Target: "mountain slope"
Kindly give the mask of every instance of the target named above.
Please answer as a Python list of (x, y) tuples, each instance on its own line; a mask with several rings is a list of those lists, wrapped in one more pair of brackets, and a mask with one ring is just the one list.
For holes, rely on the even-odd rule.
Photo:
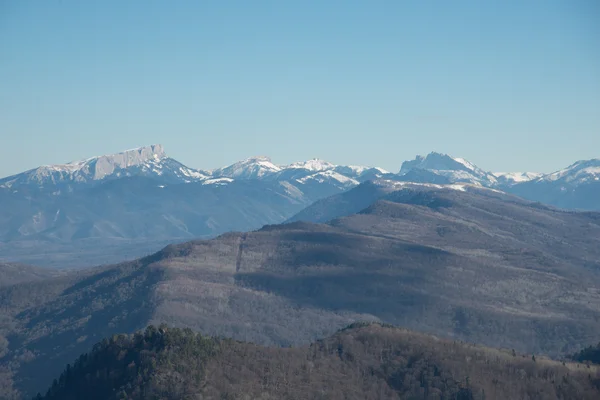
[[(600, 209), (599, 194), (598, 160), (581, 161), (562, 171), (533, 179), (533, 174), (493, 174), (482, 170), (466, 160), (436, 153), (404, 162), (399, 175), (374, 167), (336, 165), (319, 159), (278, 166), (266, 157), (253, 157), (210, 172), (191, 169), (167, 156), (161, 145), (153, 145), (116, 154), (97, 157), (61, 165), (45, 166), (0, 180), (0, 260), (52, 266), (87, 266), (97, 263), (109, 263), (141, 256), (157, 250), (166, 244), (196, 237), (213, 237), (223, 232), (255, 229), (263, 225), (283, 222), (316, 201), (348, 191), (365, 182), (385, 180), (439, 185), (459, 183), (504, 190), (529, 199), (565, 208)], [(361, 210), (347, 204), (348, 209), (330, 210), (337, 216)], [(325, 221), (332, 218), (325, 215), (313, 221)], [(96, 250), (100, 245), (108, 250), (103, 252)], [(314, 207), (303, 214), (314, 212)]]
[[(378, 200), (384, 200), (389, 196), (400, 190), (413, 190), (426, 192), (438, 190), (449, 190), (473, 193), (485, 193), (489, 194), (494, 193), (496, 197), (507, 200), (520, 201), (518, 198), (502, 192), (473, 185), (461, 183), (454, 184), (440, 183), (417, 183), (413, 181), (404, 181), (402, 176), (394, 180), (382, 179), (365, 182), (350, 190), (315, 202), (292, 217), (287, 222), (301, 221), (317, 223), (327, 222), (337, 218), (357, 213), (370, 206)], [(426, 170), (418, 170), (421, 174)], [(413, 174), (414, 170), (407, 174)], [(524, 205), (528, 201), (522, 201)]]
[(423, 183), (438, 183), (431, 180), (431, 176), (436, 176), (446, 178), (448, 183), (463, 182), (490, 187), (497, 184), (497, 180), (494, 175), (479, 168), (465, 159), (459, 158), (454, 158), (449, 155), (433, 152), (424, 157), (419, 155), (413, 160), (403, 162), (399, 175), (401, 176), (415, 170), (426, 170), (431, 174), (429, 179), (420, 180), (414, 182)]
[(27, 265), (7, 263), (0, 262), (0, 286), (8, 286), (16, 284), (40, 280), (46, 279), (51, 277), (57, 275), (56, 271), (46, 269)]
[[(359, 180), (383, 175), (385, 171), (375, 168), (334, 165), (317, 159), (285, 166), (277, 166), (265, 157), (255, 157), (209, 172), (191, 169), (168, 157), (161, 145), (153, 145), (116, 154), (97, 157), (61, 165), (45, 166), (0, 180), (0, 259), (50, 266), (87, 266), (100, 263), (110, 263), (141, 256), (156, 251), (167, 243), (202, 237), (212, 237), (228, 231), (247, 231), (269, 224), (282, 222), (314, 201), (342, 192), (358, 184)], [(99, 246), (106, 248), (104, 252), (96, 251)]]
[(454, 183), (468, 183), (490, 188), (496, 188), (529, 200), (567, 209), (600, 210), (600, 159), (595, 159), (579, 161), (562, 170), (548, 174), (526, 172), (522, 173), (493, 173), (484, 171), (463, 158), (454, 158), (448, 155), (433, 152), (425, 156), (418, 156), (413, 160), (403, 163), (398, 177), (387, 177), (393, 179), (419, 183), (447, 184)]
[(588, 160), (579, 161), (562, 170), (544, 176), (541, 180), (548, 181), (552, 181), (560, 183), (579, 184), (590, 182), (596, 182), (600, 181), (600, 159), (594, 159)]
[(317, 223), (322, 223), (327, 222), (337, 217), (350, 215), (358, 212), (366, 208), (395, 189), (383, 183), (387, 181), (378, 180), (374, 182), (368, 181), (359, 185), (354, 188), (342, 193), (319, 200), (301, 211), (288, 220), (287, 222), (303, 221)]
[(97, 182), (134, 176), (139, 176), (156, 179), (168, 183), (181, 183), (202, 180), (208, 178), (205, 173), (187, 167), (173, 159), (168, 157), (161, 145), (153, 145), (130, 150), (112, 155), (106, 155), (65, 164), (44, 166), (16, 175), (0, 179), (0, 188), (20, 190), (24, 187), (31, 191), (47, 189), (53, 191), (68, 189), (72, 190), (75, 185), (93, 184)]
[(590, 160), (579, 161), (564, 169), (553, 173), (542, 176), (536, 179), (521, 183), (514, 186), (510, 189), (512, 193), (532, 200), (541, 202), (563, 208), (572, 209), (600, 210), (600, 159), (594, 159)]
[[(354, 320), (379, 320), (438, 335), (524, 351), (557, 355), (600, 341), (600, 216), (596, 213), (563, 212), (487, 189), (466, 189), (398, 183), (399, 187), (361, 211), (323, 225), (300, 222), (267, 226), (255, 232), (226, 234), (214, 239), (169, 246), (151, 257), (42, 281), (0, 288), (0, 305), (10, 310), (14, 321), (6, 363), (13, 367), (17, 387), (40, 390), (57, 374), (56, 366), (64, 365), (100, 339), (118, 332), (132, 332), (151, 323), (165, 322), (175, 326), (186, 326), (207, 334), (220, 335), (263, 344), (302, 344), (331, 333)], [(44, 293), (43, 302), (29, 302), (29, 293)], [(33, 354), (28, 363), (20, 361), (21, 354)]]
[(108, 400), (117, 398), (142, 399), (158, 397), (163, 399), (204, 398), (369, 399), (398, 399), (402, 398), (495, 399), (539, 398), (550, 399), (594, 399), (600, 396), (600, 383), (596, 368), (586, 371), (573, 364), (562, 364), (537, 357), (536, 359), (497, 350), (448, 341), (400, 329), (376, 325), (358, 326), (345, 329), (333, 336), (306, 347), (289, 349), (260, 347), (247, 343), (212, 339), (184, 330), (148, 327), (143, 334), (117, 336), (96, 345), (91, 353), (80, 356), (73, 366), (69, 366), (42, 399), (78, 400), (84, 398), (92, 400)]
[(516, 184), (530, 181), (538, 178), (545, 175), (541, 173), (529, 172), (494, 172), (493, 175), (497, 178), (499, 186), (511, 186)]
[[(148, 178), (132, 177), (104, 182), (86, 189), (77, 190), (60, 196), (40, 194), (27, 200), (19, 193), (8, 193), (0, 197), (5, 206), (0, 211), (0, 238), (9, 243), (0, 246), (2, 256), (26, 262), (51, 262), (55, 260), (62, 266), (69, 261), (77, 266), (89, 265), (91, 261), (95, 263), (117, 262), (124, 249), (137, 257), (148, 253), (148, 244), (153, 244), (152, 253), (167, 243), (200, 237), (209, 237), (229, 231), (243, 231), (256, 229), (268, 223), (279, 223), (311, 203), (313, 199), (298, 191), (276, 182), (250, 182), (241, 180), (232, 182), (197, 182), (186, 184), (167, 185)], [(60, 254), (54, 253), (56, 247), (67, 253), (89, 254), (89, 257), (67, 259)], [(94, 244), (88, 245), (91, 239), (97, 240), (95, 245), (113, 249), (105, 254), (94, 254)], [(40, 252), (44, 258), (37, 258)]]
[(212, 171), (210, 175), (214, 178), (226, 177), (230, 178), (253, 179), (264, 178), (274, 174), (280, 171), (281, 167), (274, 165), (268, 157), (260, 156), (262, 157), (253, 157), (233, 164), (229, 166)]

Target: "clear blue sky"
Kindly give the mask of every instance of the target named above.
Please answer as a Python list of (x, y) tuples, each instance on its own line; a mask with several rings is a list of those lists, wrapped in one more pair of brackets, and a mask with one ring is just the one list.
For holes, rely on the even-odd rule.
[(269, 155), (280, 164), (318, 156), (335, 163), (371, 164), (397, 171), (402, 161), (433, 150), (467, 158), (486, 170), (556, 170), (578, 159), (600, 158), (600, 4), (597, 0), (489, 1), (325, 1), (164, 1), (0, 0), (0, 177), (44, 164), (58, 163), (161, 142), (171, 156), (195, 168), (212, 168), (254, 155)]

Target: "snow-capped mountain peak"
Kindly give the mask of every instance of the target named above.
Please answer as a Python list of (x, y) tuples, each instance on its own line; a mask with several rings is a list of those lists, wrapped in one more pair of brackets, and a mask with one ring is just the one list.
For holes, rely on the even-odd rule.
[(143, 176), (157, 178), (171, 182), (188, 182), (206, 179), (206, 174), (188, 167), (168, 157), (161, 145), (155, 144), (109, 155), (98, 156), (79, 161), (75, 161), (63, 164), (46, 165), (9, 177), (0, 180), (0, 186), (5, 188), (17, 185), (27, 185), (42, 188), (48, 186), (82, 184), (130, 176)]
[(538, 178), (542, 176), (542, 173), (530, 172), (494, 172), (493, 174), (498, 180), (500, 184), (512, 185), (516, 184), (530, 181)]
[(349, 165), (347, 166), (335, 166), (335, 170), (341, 173), (354, 175), (358, 177), (362, 176), (368, 173), (380, 174), (384, 175), (386, 174), (390, 174), (390, 172), (382, 168), (356, 165)]
[(403, 162), (401, 167), (400, 174), (405, 173), (413, 169), (424, 169), (428, 170), (451, 171), (466, 170), (464, 171), (484, 172), (468, 161), (462, 158), (455, 158), (445, 154), (435, 152), (431, 152), (426, 156), (417, 155), (414, 160)]
[(514, 194), (532, 200), (562, 208), (588, 210), (600, 210), (600, 159), (591, 159), (578, 161), (565, 168), (555, 172), (543, 175), (534, 179), (510, 186), (509, 191)]
[(538, 179), (544, 181), (560, 181), (565, 183), (574, 184), (584, 183), (585, 182), (600, 181), (600, 159), (592, 159), (588, 160), (582, 160), (578, 161), (566, 168), (546, 175)]
[(252, 157), (209, 172), (190, 168), (169, 157), (161, 145), (157, 144), (62, 164), (46, 165), (15, 175), (0, 180), (0, 194), (13, 193), (31, 194), (38, 191), (53, 198), (122, 178), (135, 178), (135, 182), (151, 179), (150, 184), (168, 190), (179, 184), (200, 182), (204, 185), (214, 186), (217, 191), (222, 187), (241, 188), (257, 186), (284, 188), (287, 194), (295, 199), (309, 198), (313, 200), (341, 192), (368, 181), (387, 180), (394, 183), (394, 187), (415, 184), (447, 187), (458, 190), (474, 186), (492, 189), (500, 189), (533, 200), (568, 208), (597, 209), (597, 195), (589, 195), (600, 190), (600, 159), (578, 161), (568, 167), (550, 174), (543, 174), (528, 172), (487, 172), (465, 159), (435, 152), (403, 162), (399, 174), (390, 173), (380, 168), (357, 165), (338, 165), (316, 158), (287, 165), (277, 165), (265, 156)]
[(417, 156), (414, 160), (403, 162), (399, 175), (406, 175), (412, 171), (419, 170), (423, 170), (428, 171), (438, 176), (446, 178), (450, 182), (465, 182), (485, 186), (492, 186), (498, 183), (494, 175), (483, 170), (472, 163), (462, 158), (455, 158), (443, 153), (432, 152), (425, 157), (421, 156)]
[(288, 169), (305, 169), (311, 171), (323, 171), (332, 169), (337, 166), (326, 161), (316, 158), (314, 158), (309, 160), (300, 162), (295, 162), (283, 168)]
[(320, 183), (331, 181), (337, 182), (343, 186), (354, 186), (359, 184), (360, 182), (354, 179), (344, 175), (332, 170), (326, 170), (322, 171), (318, 171), (302, 178), (296, 179), (296, 181), (303, 184), (307, 182), (312, 181)]
[[(167, 158), (164, 148), (159, 144), (141, 147), (110, 155), (104, 155), (88, 159), (84, 161), (73, 162), (62, 166), (73, 171), (84, 171), (90, 173), (93, 180), (100, 180), (112, 174), (117, 170), (138, 166), (142, 166), (148, 163), (154, 163)], [(60, 169), (61, 166), (49, 166), (55, 170)]]
[(93, 157), (83, 160), (75, 161), (64, 164), (45, 165), (34, 170), (43, 175), (44, 172), (57, 172), (74, 173), (84, 171), (92, 175), (92, 179), (102, 179), (104, 176), (109, 175), (116, 169), (123, 169), (128, 167), (141, 165), (148, 162), (157, 161), (167, 157), (167, 156), (161, 144), (152, 145), (136, 148), (113, 154)]
[(212, 171), (212, 176), (216, 178), (221, 177), (246, 179), (261, 178), (278, 172), (282, 169), (273, 163), (269, 157), (263, 156), (256, 156), (243, 160), (222, 168), (217, 169)]

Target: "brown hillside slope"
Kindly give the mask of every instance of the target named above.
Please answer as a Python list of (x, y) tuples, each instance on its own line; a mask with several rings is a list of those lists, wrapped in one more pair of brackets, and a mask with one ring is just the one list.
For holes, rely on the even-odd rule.
[(14, 327), (5, 361), (10, 363), (19, 388), (42, 390), (57, 373), (57, 366), (64, 365), (103, 337), (119, 332), (131, 332), (153, 322), (189, 327), (207, 334), (224, 336), (264, 344), (302, 344), (331, 333), (354, 320), (379, 320), (442, 336), (531, 353), (563, 354), (600, 341), (600, 218), (598, 214), (564, 212), (488, 194), (443, 190), (402, 191), (354, 215), (338, 219), (327, 225), (300, 223), (267, 227), (255, 232), (224, 235), (216, 239), (169, 246), (155, 255), (131, 262), (93, 270), (67, 282), (66, 278), (21, 285), (20, 297), (0, 287), (0, 303), (23, 304), (22, 297), (41, 288), (49, 294), (42, 302), (14, 308)]
[(545, 359), (445, 340), (397, 328), (370, 325), (351, 327), (307, 347), (293, 348), (267, 348), (248, 343), (208, 339), (191, 331), (165, 328), (147, 329), (144, 334), (116, 336), (97, 345), (91, 353), (82, 356), (62, 374), (43, 399), (55, 400), (164, 399), (391, 399), (445, 399), (478, 400), (510, 399), (514, 400), (597, 399), (600, 394), (600, 375), (596, 367), (577, 364), (563, 364)]

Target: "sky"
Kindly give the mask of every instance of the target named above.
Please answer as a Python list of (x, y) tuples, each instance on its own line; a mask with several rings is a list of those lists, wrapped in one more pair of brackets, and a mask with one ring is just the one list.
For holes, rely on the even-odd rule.
[(600, 158), (600, 4), (597, 0), (357, 1), (351, 0), (227, 1), (78, 0), (20, 1), (0, 0), (0, 177), (42, 165), (65, 162), (157, 143), (162, 144), (170, 156), (193, 168), (211, 169), (253, 156), (266, 155), (281, 164), (318, 157), (334, 163), (371, 165), (397, 171), (403, 161), (435, 150), (468, 159), (485, 170), (552, 172), (581, 159)]

